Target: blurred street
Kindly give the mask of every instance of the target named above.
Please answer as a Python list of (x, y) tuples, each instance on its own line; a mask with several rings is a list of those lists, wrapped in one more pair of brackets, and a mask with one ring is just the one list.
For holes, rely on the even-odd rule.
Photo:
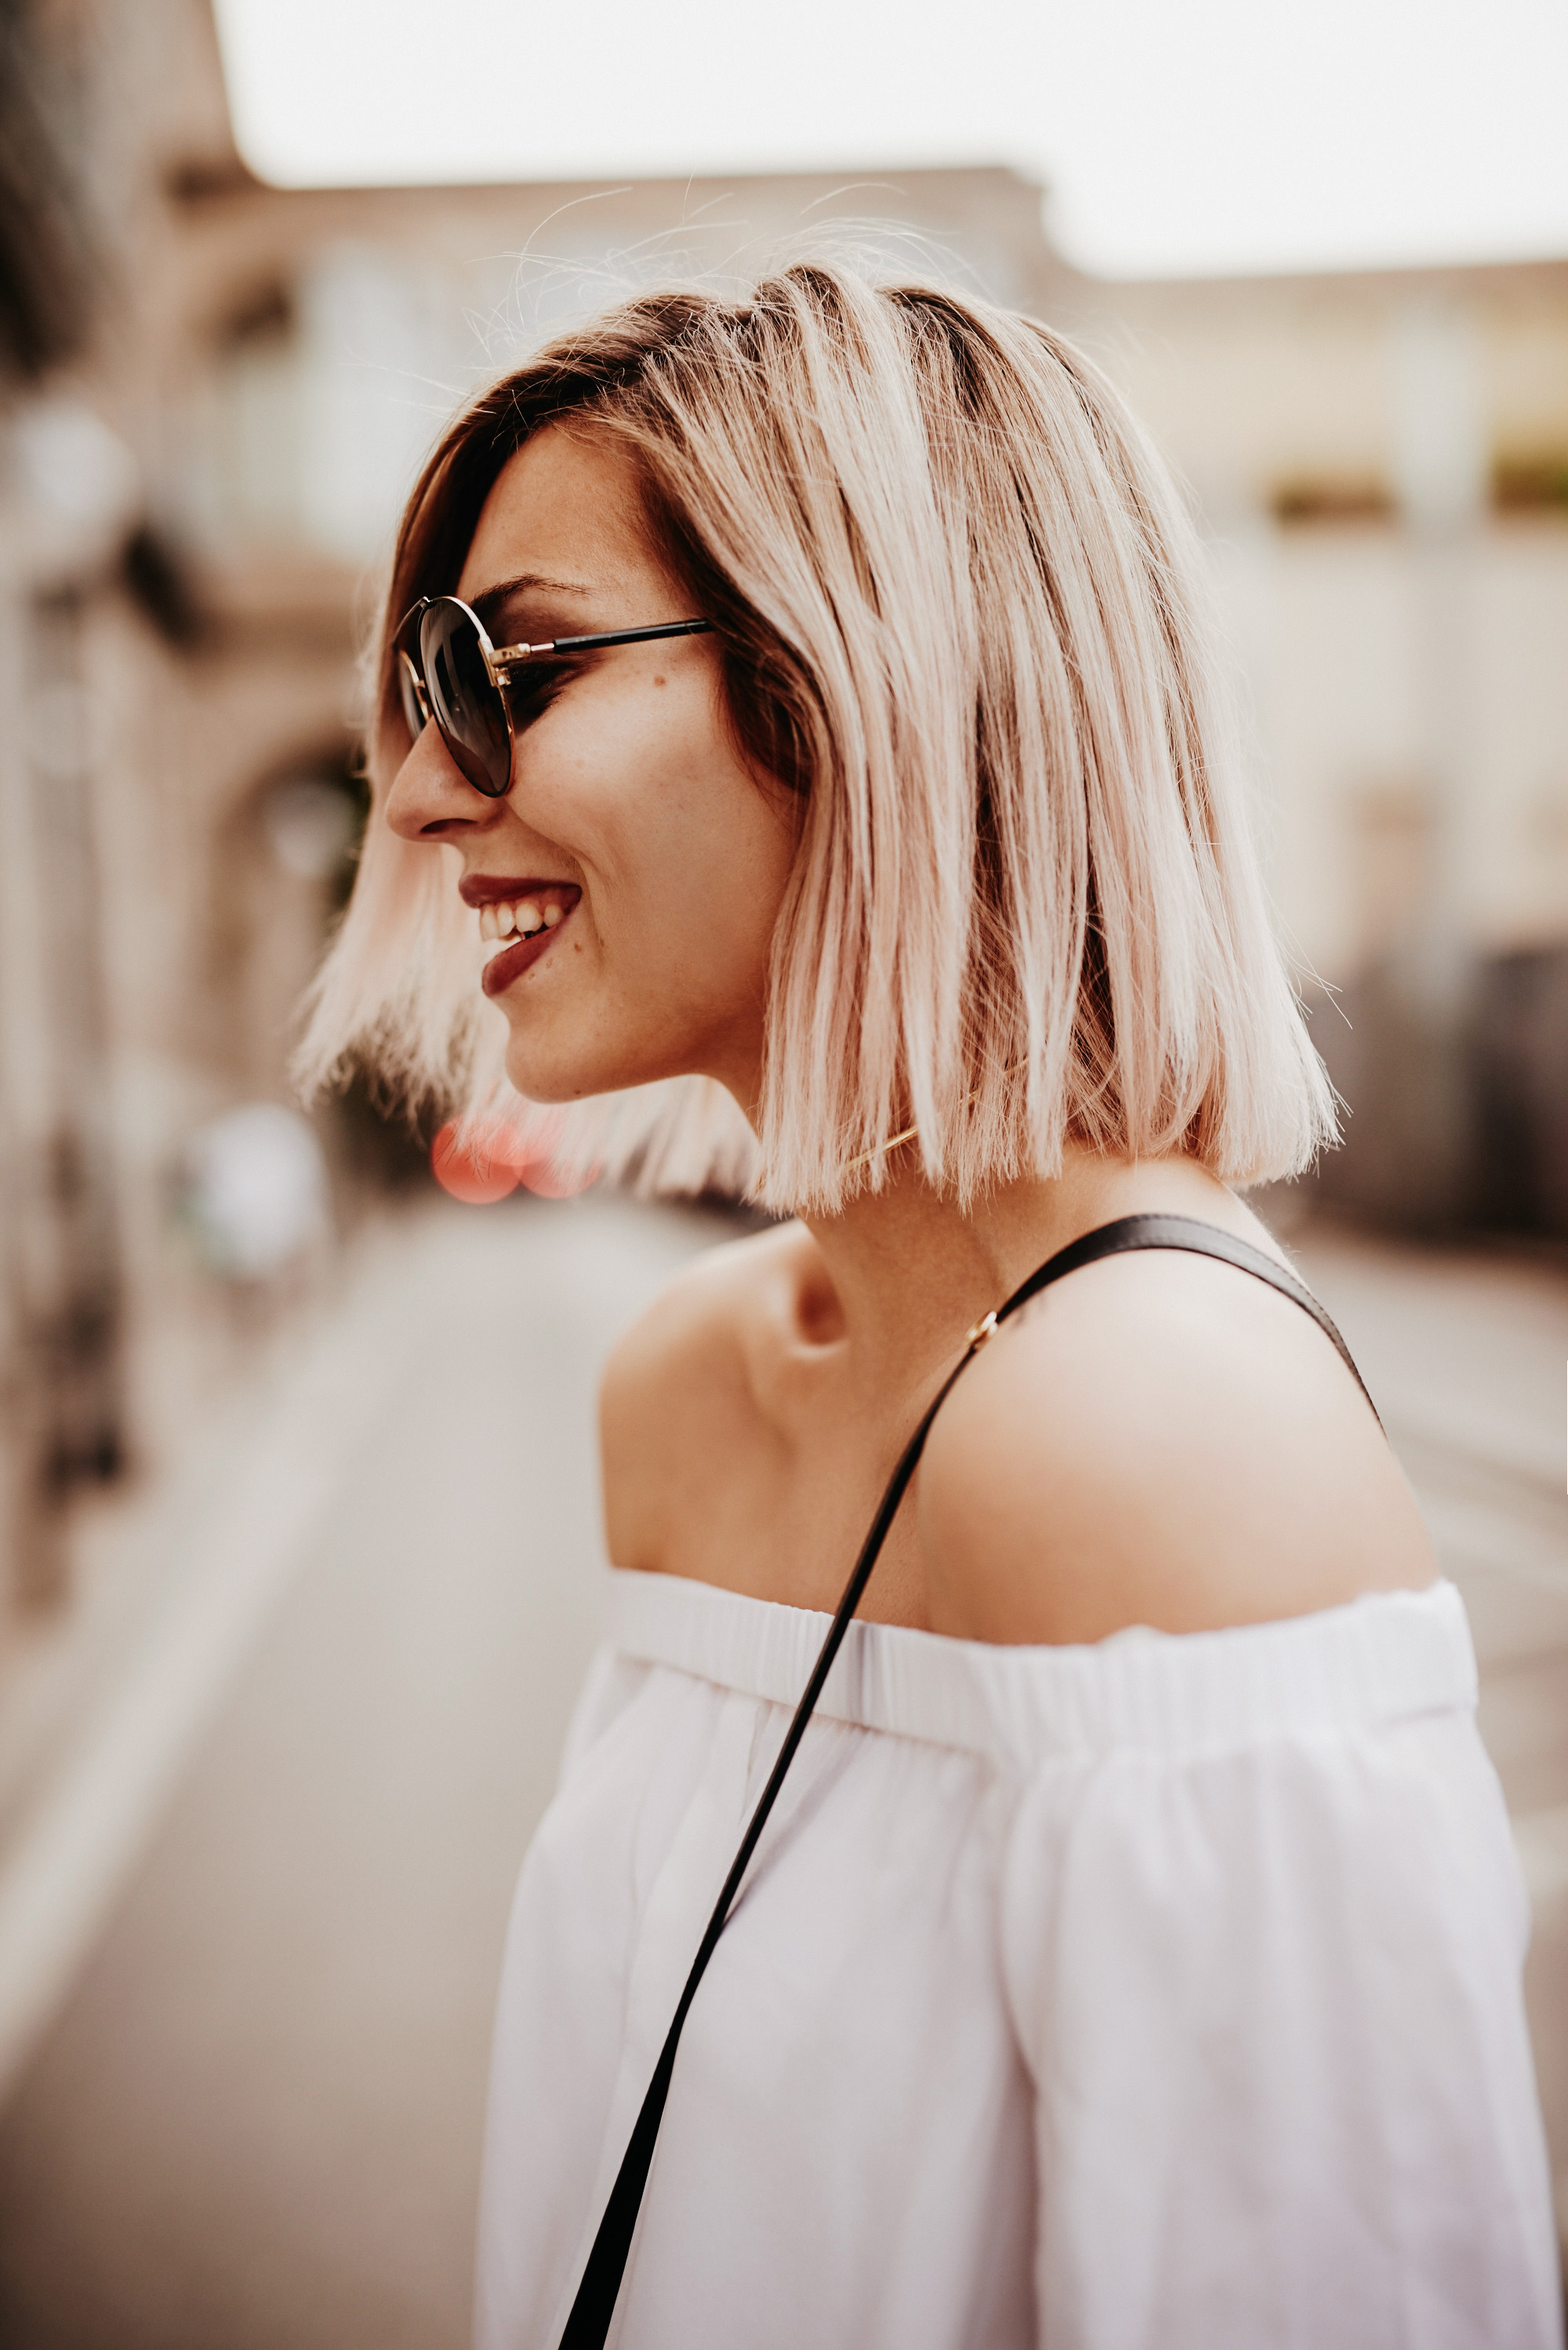
[[(0, 2342), (21, 2350), (444, 2350), (467, 2342), (472, 2232), (490, 2015), (506, 1909), (523, 1847), (549, 1792), (566, 1718), (597, 1632), (599, 1529), (591, 1399), (607, 1344), (679, 1260), (715, 1236), (704, 1219), (596, 1202), (477, 1210), (434, 1204), (399, 1228), (395, 1269), (377, 1259), (327, 1333), (331, 1425), (349, 1430), (329, 1482), (320, 1481), (311, 1420), (286, 1418), (266, 1432), (269, 1459), (235, 1461), (236, 1549), (277, 1491), (300, 1483), (316, 1495), (317, 1518), (96, 1952), (0, 2125)], [(356, 1409), (358, 1381), (382, 1383), (372, 1426)], [(298, 1379), (319, 1385), (320, 1343)]]
[[(467, 2338), (472, 2231), (490, 2009), (507, 1902), (522, 1848), (551, 1788), (556, 1749), (597, 1626), (598, 1533), (590, 1399), (609, 1339), (678, 1262), (724, 1232), (714, 1217), (593, 1200), (472, 1211), (431, 1204), (396, 1222), (297, 1367), (293, 1414), (264, 1419), (193, 1526), (230, 1526), (181, 1603), (252, 1547), (244, 1634), (215, 1683), (209, 1723), (192, 1742), (96, 1946), (0, 2117), (0, 2339), (15, 2350), (454, 2350)], [(1437, 1257), (1316, 1232), (1298, 1253), (1357, 1354), (1471, 1609), (1483, 1665), (1483, 1724), (1515, 1814), (1539, 1914), (1531, 1988), (1560, 2178), (1568, 2158), (1568, 1525), (1563, 1458), (1568, 1273), (1506, 1253)], [(254, 1565), (279, 1496), (285, 1502), (271, 1580)], [(123, 1723), (112, 1776), (122, 1791), (141, 1766)], [(289, 1492), (308, 1497), (308, 1524), (288, 1519)]]

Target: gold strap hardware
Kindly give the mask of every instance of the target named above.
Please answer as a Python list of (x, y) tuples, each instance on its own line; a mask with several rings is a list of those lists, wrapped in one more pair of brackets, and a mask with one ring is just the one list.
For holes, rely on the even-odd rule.
[(966, 1351), (971, 1353), (976, 1352), (995, 1335), (999, 1326), (997, 1313), (992, 1309), (969, 1332), (966, 1341)]

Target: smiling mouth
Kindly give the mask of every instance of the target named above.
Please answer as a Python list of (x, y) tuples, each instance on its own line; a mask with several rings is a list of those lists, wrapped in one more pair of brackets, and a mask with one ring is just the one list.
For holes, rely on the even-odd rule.
[(464, 897), (483, 895), (478, 909), (481, 940), (496, 944), (498, 950), (487, 962), (481, 980), (484, 993), (492, 997), (504, 992), (545, 952), (580, 899), (581, 890), (575, 885), (560, 883), (528, 883), (501, 886), (515, 890), (515, 895), (499, 896), (494, 883), (477, 877), (462, 887)]

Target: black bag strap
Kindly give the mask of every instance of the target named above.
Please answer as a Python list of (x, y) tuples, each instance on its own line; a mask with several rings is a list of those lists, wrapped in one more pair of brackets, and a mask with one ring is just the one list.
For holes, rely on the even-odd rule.
[(931, 1400), (893, 1471), (771, 1773), (751, 1816), (693, 1961), (611, 2191), (560, 2341), (560, 2350), (603, 2350), (628, 2261), (684, 2022), (755, 1849), (920, 1456), (937, 1413), (969, 1362), (1000, 1326), (1044, 1288), (1087, 1264), (1129, 1250), (1184, 1250), (1222, 1261), (1270, 1284), (1306, 1311), (1331, 1340), (1371, 1405), (1372, 1399), (1336, 1326), (1303, 1283), (1264, 1252), (1219, 1228), (1188, 1217), (1144, 1213), (1117, 1220), (1083, 1235), (1053, 1256), (969, 1334), (963, 1353)]

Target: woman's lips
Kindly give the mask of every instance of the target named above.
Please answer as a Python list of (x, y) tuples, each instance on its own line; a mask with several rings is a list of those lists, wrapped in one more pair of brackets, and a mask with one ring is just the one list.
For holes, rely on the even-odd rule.
[(485, 964), (482, 976), (482, 987), (487, 996), (493, 997), (503, 993), (548, 950), (570, 917), (566, 917), (556, 928), (544, 930), (502, 949)]
[[(480, 981), (487, 997), (501, 994), (535, 964), (559, 931), (565, 931), (583, 893), (570, 881), (537, 881), (523, 889), (516, 884), (508, 885), (508, 898), (500, 901), (492, 883), (484, 890), (480, 915), (481, 938), (504, 938), (505, 944), (488, 961)], [(509, 894), (514, 888), (521, 891), (514, 903)]]

